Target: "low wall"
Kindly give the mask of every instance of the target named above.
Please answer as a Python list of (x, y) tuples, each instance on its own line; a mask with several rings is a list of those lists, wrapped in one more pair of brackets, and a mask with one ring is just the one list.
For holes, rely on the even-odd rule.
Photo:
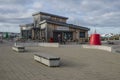
[(40, 46), (45, 47), (59, 47), (59, 43), (41, 43), (33, 42), (31, 43), (16, 43), (16, 45), (19, 45), (27, 47), (35, 47), (33, 46), (38, 47)]
[(120, 45), (120, 40), (107, 40), (105, 41), (101, 41), (102, 44), (108, 44), (108, 41), (112, 42), (116, 45)]
[(102, 46), (104, 45), (97, 46), (99, 45), (82, 45), (82, 48), (87, 48), (94, 49), (98, 49), (107, 51), (112, 52), (112, 47), (108, 46)]
[(27, 47), (31, 47), (38, 46), (38, 43), (25, 43), (17, 42), (16, 45), (24, 46)]
[(38, 46), (49, 47), (59, 47), (59, 43), (38, 43)]

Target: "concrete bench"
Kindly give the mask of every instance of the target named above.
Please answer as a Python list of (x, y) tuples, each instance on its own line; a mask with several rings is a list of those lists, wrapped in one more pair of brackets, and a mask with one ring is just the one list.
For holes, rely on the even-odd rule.
[(15, 51), (20, 52), (24, 52), (25, 51), (25, 47), (23, 46), (14, 46), (11, 48)]
[(34, 54), (34, 60), (35, 60), (44, 64), (50, 67), (56, 67), (60, 65), (60, 57), (53, 56), (49, 54)]

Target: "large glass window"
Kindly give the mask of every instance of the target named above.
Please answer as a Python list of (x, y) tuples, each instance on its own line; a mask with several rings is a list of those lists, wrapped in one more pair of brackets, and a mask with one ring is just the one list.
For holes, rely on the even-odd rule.
[(85, 32), (80, 32), (80, 36), (78, 37), (82, 38), (85, 38)]
[(63, 38), (66, 40), (72, 40), (73, 38), (73, 33), (71, 32), (64, 32), (63, 34)]

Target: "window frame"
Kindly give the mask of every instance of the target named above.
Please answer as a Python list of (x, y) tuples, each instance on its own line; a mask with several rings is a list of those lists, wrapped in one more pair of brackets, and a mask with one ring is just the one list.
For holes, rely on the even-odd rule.
[[(79, 32), (79, 38), (85, 38), (87, 36), (85, 34), (87, 33), (85, 32)], [(80, 34), (82, 33), (82, 35)]]

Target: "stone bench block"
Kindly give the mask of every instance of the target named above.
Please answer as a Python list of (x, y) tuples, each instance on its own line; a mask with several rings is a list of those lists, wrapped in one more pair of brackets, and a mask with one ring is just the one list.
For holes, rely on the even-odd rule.
[(60, 65), (60, 58), (55, 56), (53, 56), (49, 54), (34, 54), (34, 60), (35, 60), (44, 64), (51, 67), (56, 67)]
[(25, 51), (25, 47), (23, 46), (14, 46), (11, 48), (15, 51), (20, 52), (24, 52)]

